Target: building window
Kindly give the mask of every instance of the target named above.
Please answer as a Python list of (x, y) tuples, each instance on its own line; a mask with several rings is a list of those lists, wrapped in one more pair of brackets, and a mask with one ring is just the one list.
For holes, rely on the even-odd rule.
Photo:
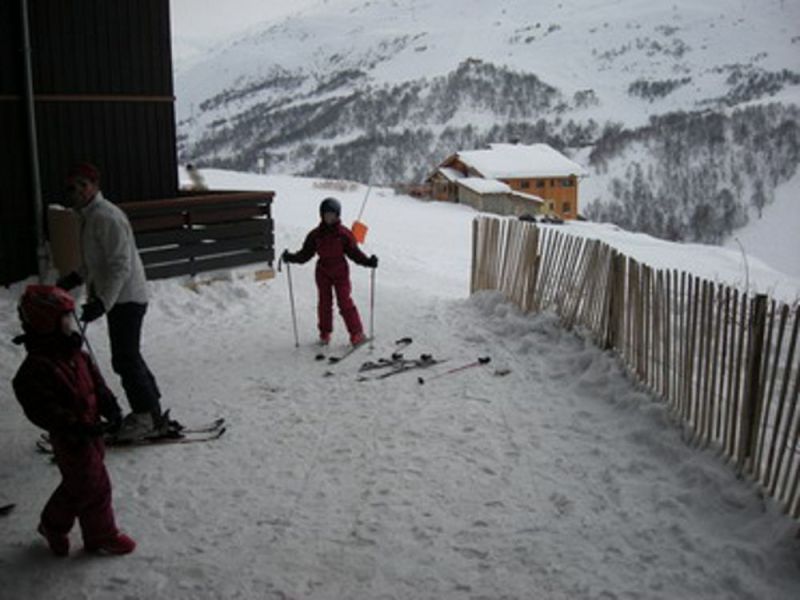
[(520, 185), (522, 189), (527, 189), (530, 187), (530, 183), (529, 180), (522, 180)]
[(573, 180), (571, 179), (562, 179), (561, 182), (561, 186), (564, 187), (573, 187), (574, 185)]
[(545, 180), (541, 180), (541, 179), (536, 181), (536, 187), (539, 188), (544, 188), (545, 186)]
[(552, 213), (555, 209), (555, 205), (554, 202), (550, 202), (548, 203), (549, 207), (549, 209)]
[(563, 202), (562, 205), (562, 213), (565, 214), (570, 214), (571, 210), (571, 203), (569, 202)]

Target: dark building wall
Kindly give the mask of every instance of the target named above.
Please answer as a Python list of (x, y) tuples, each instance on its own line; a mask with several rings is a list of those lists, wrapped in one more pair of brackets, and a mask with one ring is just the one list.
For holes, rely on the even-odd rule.
[[(85, 159), (95, 163), (102, 172), (102, 187), (105, 195), (116, 203), (173, 197), (178, 189), (168, 0), (28, 0), (29, 8), (38, 150), (44, 203), (58, 202), (61, 197), (64, 171), (72, 164)], [(24, 92), (21, 13), (19, 0), (0, 1), (0, 132), (0, 177), (11, 184), (0, 198), (0, 283), (7, 284), (36, 271), (34, 213)]]

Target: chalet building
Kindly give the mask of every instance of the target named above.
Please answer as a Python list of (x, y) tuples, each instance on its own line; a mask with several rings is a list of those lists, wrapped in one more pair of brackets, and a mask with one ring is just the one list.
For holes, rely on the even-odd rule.
[[(433, 197), (439, 200), (494, 207), (494, 210), (482, 209), (500, 214), (547, 214), (573, 220), (578, 214), (578, 179), (587, 173), (582, 167), (548, 145), (491, 144), (488, 149), (458, 152), (445, 159), (427, 180), (431, 185)], [(493, 181), (504, 186), (476, 186), (475, 180)], [(484, 190), (483, 194), (492, 197), (479, 201), (475, 198), (476, 188)]]
[(457, 180), (456, 184), (458, 188), (458, 202), (471, 206), (479, 211), (503, 215), (520, 216), (526, 214), (544, 214), (545, 210), (545, 201), (538, 197), (513, 190), (509, 185), (498, 180), (469, 177), (465, 177)]

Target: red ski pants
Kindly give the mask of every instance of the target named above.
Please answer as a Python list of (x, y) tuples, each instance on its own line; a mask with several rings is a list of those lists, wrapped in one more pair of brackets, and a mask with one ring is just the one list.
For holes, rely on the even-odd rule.
[(81, 528), (84, 545), (97, 545), (115, 537), (118, 532), (115, 522), (111, 501), (112, 497), (110, 480), (104, 464), (104, 445), (102, 439), (98, 438), (76, 443), (55, 438), (53, 444), (56, 461), (63, 479), (46, 504), (41, 515), (41, 522), (47, 530), (55, 534), (68, 534), (77, 518)]
[(355, 335), (363, 332), (363, 328), (358, 311), (351, 297), (351, 284), (348, 271), (344, 270), (343, 274), (333, 273), (317, 267), (315, 275), (318, 292), (318, 327), (320, 334), (330, 334), (333, 329), (333, 298), (334, 292), (339, 310), (351, 338)]

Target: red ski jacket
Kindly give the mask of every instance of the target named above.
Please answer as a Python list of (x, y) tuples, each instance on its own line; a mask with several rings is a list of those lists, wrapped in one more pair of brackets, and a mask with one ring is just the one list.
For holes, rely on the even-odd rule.
[(362, 266), (368, 266), (370, 260), (360, 249), (351, 231), (339, 222), (329, 226), (323, 222), (308, 234), (301, 250), (292, 256), (292, 262), (303, 264), (309, 261), (315, 254), (319, 256), (316, 269), (322, 270), (333, 276), (338, 275), (344, 275), (348, 273), (347, 263), (345, 256)]
[(48, 336), (35, 336), (27, 334), (14, 341), (24, 343), (28, 353), (13, 379), (13, 387), (17, 398), (29, 420), (37, 426), (48, 431), (52, 434), (69, 433), (71, 428), (78, 424), (91, 425), (97, 423), (101, 415), (109, 419), (118, 417), (119, 408), (113, 394), (106, 385), (101, 375), (86, 353), (80, 349), (81, 339), (77, 334), (67, 336), (59, 334)]

